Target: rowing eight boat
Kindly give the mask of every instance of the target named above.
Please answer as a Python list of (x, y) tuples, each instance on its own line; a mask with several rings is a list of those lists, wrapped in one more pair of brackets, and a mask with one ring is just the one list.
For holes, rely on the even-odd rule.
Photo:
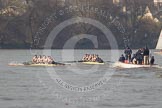
[(59, 66), (63, 66), (66, 65), (61, 63), (49, 64), (30, 64), (22, 63), (24, 64), (18, 63), (19, 64), (13, 63), (7, 64), (10, 66), (24, 66), (37, 67), (52, 67)]
[(96, 65), (104, 65), (105, 63), (93, 62), (82, 62), (83, 64)]

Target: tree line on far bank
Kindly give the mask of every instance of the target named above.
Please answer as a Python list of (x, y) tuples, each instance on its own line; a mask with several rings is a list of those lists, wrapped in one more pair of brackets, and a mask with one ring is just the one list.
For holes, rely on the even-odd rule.
[[(52, 29), (62, 22), (66, 20), (77, 16), (91, 18), (96, 20), (104, 24), (108, 21), (94, 13), (84, 13), (81, 11), (69, 13), (64, 14), (63, 16), (56, 19), (48, 25), (47, 30), (40, 34), (40, 39), (37, 45), (34, 44), (35, 35), (41, 25), (45, 19), (51, 15), (52, 13), (56, 12), (61, 9), (65, 9), (67, 7), (71, 5), (78, 5), (82, 4), (85, 5), (89, 5), (100, 8), (100, 9), (109, 11), (111, 17), (107, 20), (112, 20), (116, 18), (121, 24), (125, 28), (125, 32), (122, 34), (115, 25), (111, 24), (112, 25), (106, 25), (114, 35), (118, 43), (119, 48), (123, 48), (127, 45), (129, 45), (133, 48), (137, 48), (145, 46), (146, 44), (151, 48), (155, 48), (159, 34), (160, 34), (162, 24), (160, 20), (152, 13), (157, 10), (151, 5), (143, 4), (139, 4), (135, 2), (128, 3), (124, 5), (118, 5), (107, 3), (107, 4), (103, 1), (97, 0), (94, 2), (88, 2), (86, 3), (79, 0), (70, 0), (73, 1), (64, 4), (58, 0), (4, 0), (0, 0), (0, 48), (43, 48), (46, 39)], [(110, 48), (110, 45), (102, 32), (93, 26), (88, 24), (81, 23), (79, 24), (75, 24), (71, 26), (66, 28), (58, 35), (53, 44), (52, 48), (62, 48), (66, 41), (72, 37), (81, 34), (87, 34), (96, 35), (99, 42), (99, 48), (102, 49)], [(76, 48), (92, 48), (88, 46), (93, 46), (91, 42), (87, 40), (83, 39), (77, 43)], [(127, 42), (125, 43), (123, 38), (126, 38)]]

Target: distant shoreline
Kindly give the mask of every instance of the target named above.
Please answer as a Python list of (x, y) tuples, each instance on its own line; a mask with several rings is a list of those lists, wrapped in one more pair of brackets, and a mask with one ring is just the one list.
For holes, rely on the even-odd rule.
[[(124, 48), (120, 49), (122, 48), (116, 49), (46, 49), (48, 48), (44, 49), (42, 48), (36, 49), (30, 49), (26, 48), (22, 49), (18, 48), (0, 48), (0, 50), (124, 50)], [(149, 50), (157, 50), (159, 49), (152, 48)], [(138, 48), (132, 48), (132, 50), (138, 50)]]
[[(42, 50), (46, 49), (49, 50), (49, 49), (56, 50), (63, 50), (61, 49), (67, 50), (65, 49), (70, 50), (74, 49), (77, 50), (111, 50), (111, 48), (106, 48), (107, 47), (101, 48), (103, 47), (95, 48), (83, 48), (85, 47), (79, 48), (56, 48), (58, 47), (46, 48), (41, 47), (37, 48), (33, 48), (28, 45), (28, 46), (23, 45), (21, 46), (7, 45), (6, 46), (4, 45), (2, 46), (0, 46), (0, 49), (17, 50), (31, 50), (29, 49), (36, 50)], [(135, 47), (130, 46), (131, 49), (137, 49), (146, 47), (143, 45), (138, 45), (140, 46), (133, 46)], [(118, 48), (112, 48), (114, 50), (122, 50), (126, 48), (123, 46), (118, 46)], [(151, 49), (155, 49), (157, 48), (148, 46), (150, 50)]]

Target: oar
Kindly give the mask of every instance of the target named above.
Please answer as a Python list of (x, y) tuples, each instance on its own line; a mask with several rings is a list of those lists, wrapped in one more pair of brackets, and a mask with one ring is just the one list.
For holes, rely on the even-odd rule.
[(55, 62), (52, 64), (61, 65), (66, 65), (63, 63)]
[(81, 61), (63, 61), (66, 63), (79, 63), (84, 61), (79, 60)]
[(110, 63), (114, 63), (116, 62), (110, 61), (106, 61), (105, 62)]
[[(63, 61), (66, 63), (78, 63), (85, 62), (81, 60), (79, 61)], [(116, 62), (109, 61), (105, 61), (104, 62), (110, 63), (114, 63)]]
[(31, 65), (32, 63), (32, 61), (27, 61), (29, 62), (23, 62), (24, 65)]
[(63, 61), (66, 63), (77, 63), (79, 61)]

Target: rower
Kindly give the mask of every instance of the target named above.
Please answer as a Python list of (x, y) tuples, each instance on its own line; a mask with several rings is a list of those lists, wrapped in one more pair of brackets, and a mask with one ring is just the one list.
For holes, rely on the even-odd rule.
[(43, 64), (43, 57), (44, 56), (40, 55), (40, 64)]
[(41, 55), (39, 56), (38, 56), (37, 60), (37, 64), (41, 64), (41, 59), (42, 59)]
[(94, 57), (94, 61), (92, 62), (98, 62), (98, 57), (99, 59), (98, 55), (95, 54)]
[(82, 61), (85, 62), (88, 60), (88, 54), (87, 54), (84, 56)]
[(89, 55), (88, 60), (88, 62), (92, 62), (92, 55)]
[(45, 61), (46, 57), (47, 56), (43, 55), (42, 60), (42, 64), (46, 64)]
[(101, 58), (98, 57), (95, 62), (101, 63), (105, 63), (104, 62)]
[(45, 55), (44, 60), (44, 64), (48, 64), (48, 59)]
[(50, 56), (48, 56), (47, 60), (48, 58), (48, 64), (55, 64), (54, 59)]
[(32, 59), (32, 63), (36, 64), (37, 60), (37, 59), (38, 58), (36, 54)]

